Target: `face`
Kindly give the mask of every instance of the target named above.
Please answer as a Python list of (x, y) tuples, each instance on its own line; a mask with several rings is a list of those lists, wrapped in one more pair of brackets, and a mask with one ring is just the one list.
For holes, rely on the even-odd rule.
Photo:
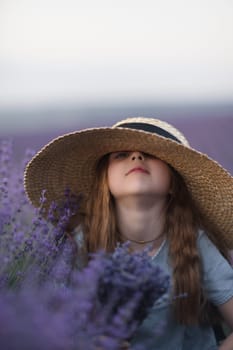
[(171, 185), (171, 173), (167, 164), (161, 160), (142, 152), (134, 151), (121, 151), (117, 152), (111, 153), (109, 158), (108, 173), (108, 183), (109, 189), (115, 199), (119, 199), (131, 195), (145, 195), (161, 197), (165, 197), (168, 195)]

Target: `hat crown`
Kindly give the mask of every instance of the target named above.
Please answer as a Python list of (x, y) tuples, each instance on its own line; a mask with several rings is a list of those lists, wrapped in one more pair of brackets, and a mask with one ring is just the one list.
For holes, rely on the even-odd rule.
[(181, 144), (188, 147), (190, 146), (188, 141), (182, 133), (177, 129), (173, 126), (168, 123), (158, 119), (153, 118), (137, 117), (131, 117), (120, 121), (113, 125), (113, 128), (120, 127), (124, 125), (125, 124), (137, 123), (142, 124), (149, 125), (160, 128), (160, 129), (164, 130), (173, 136), (180, 141)]

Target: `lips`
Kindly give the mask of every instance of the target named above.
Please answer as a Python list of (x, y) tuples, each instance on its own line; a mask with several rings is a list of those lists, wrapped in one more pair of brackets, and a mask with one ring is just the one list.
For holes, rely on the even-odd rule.
[(136, 167), (131, 169), (127, 172), (126, 176), (127, 175), (131, 174), (129, 173), (137, 172), (141, 172), (147, 174), (149, 174), (149, 172), (145, 169), (141, 167)]

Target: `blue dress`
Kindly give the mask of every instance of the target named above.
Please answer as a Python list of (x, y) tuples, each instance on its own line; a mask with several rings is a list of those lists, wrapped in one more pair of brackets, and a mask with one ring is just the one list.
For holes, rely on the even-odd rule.
[[(141, 325), (132, 341), (132, 344), (142, 343), (148, 350), (218, 350), (214, 333), (211, 327), (187, 326), (178, 324), (172, 315), (171, 301), (168, 293), (155, 303), (149, 315)], [(233, 269), (203, 232), (200, 232), (197, 243), (202, 263), (203, 273), (203, 287), (208, 299), (216, 305), (220, 305), (226, 302), (233, 297)], [(156, 255), (152, 258), (154, 263), (160, 265), (167, 274), (171, 275), (171, 269), (168, 263), (168, 245), (165, 240)]]

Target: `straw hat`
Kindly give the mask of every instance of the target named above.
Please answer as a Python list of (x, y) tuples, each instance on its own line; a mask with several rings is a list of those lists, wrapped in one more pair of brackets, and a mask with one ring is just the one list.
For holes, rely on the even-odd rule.
[(61, 201), (68, 186), (73, 194), (81, 194), (88, 195), (95, 175), (95, 170), (98, 162), (101, 157), (111, 152), (123, 150), (138, 150), (155, 156), (168, 163), (182, 175), (193, 198), (205, 217), (212, 223), (229, 247), (233, 249), (233, 177), (216, 162), (205, 155), (191, 148), (187, 140), (176, 128), (161, 120), (139, 117), (141, 118), (129, 118), (121, 121), (111, 127), (106, 127), (87, 129), (63, 135), (53, 140), (39, 151), (28, 164), (25, 171), (25, 187), (27, 195), (34, 206), (39, 207), (42, 190), (46, 190), (47, 206), (53, 201)]

